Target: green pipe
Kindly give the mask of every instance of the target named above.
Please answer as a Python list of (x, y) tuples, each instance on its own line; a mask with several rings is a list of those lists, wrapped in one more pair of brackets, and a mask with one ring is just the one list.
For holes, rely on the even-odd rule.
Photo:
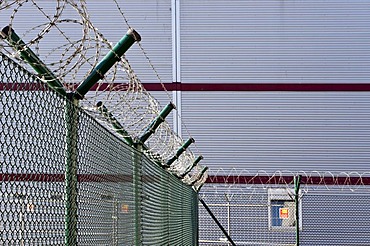
[(168, 104), (153, 121), (147, 128), (144, 133), (140, 138), (139, 136), (139, 142), (142, 144), (144, 144), (147, 139), (154, 133), (161, 123), (163, 123), (165, 119), (168, 115), (175, 107), (175, 106), (172, 102)]
[(199, 179), (201, 179), (204, 174), (208, 169), (208, 167), (203, 167), (201, 171), (200, 171), (196, 177), (191, 183), (190, 185), (194, 185)]
[(193, 143), (196, 141), (192, 138), (189, 138), (177, 151), (175, 155), (176, 156), (174, 156), (167, 161), (165, 165), (166, 167), (170, 167), (170, 166), (174, 161), (178, 159), (181, 154)]
[(78, 189), (77, 191), (78, 183), (77, 177), (78, 161), (78, 154), (77, 150), (78, 140), (78, 100), (73, 98), (73, 93), (66, 95), (71, 99), (66, 101), (65, 115), (66, 127), (66, 160), (65, 183), (66, 204), (65, 221), (65, 245), (77, 245), (77, 203)]
[(76, 90), (76, 97), (81, 100), (85, 95), (100, 79), (104, 78), (105, 73), (118, 61), (119, 61), (125, 52), (137, 41), (137, 42), (141, 41), (141, 37), (135, 30), (130, 28), (126, 34), (113, 48), (99, 63), (93, 70), (87, 78), (80, 84)]
[(301, 178), (303, 176), (299, 175), (294, 177), (295, 193), (295, 209), (296, 227), (296, 246), (299, 246), (300, 240), (299, 242), (300, 236), (300, 228), (299, 221), (300, 223), (299, 214), (299, 194)]
[(5, 26), (0, 33), (0, 36), (8, 41), (8, 42), (15, 50), (19, 52), (21, 58), (27, 62), (38, 74), (48, 85), (50, 88), (56, 91), (61, 95), (66, 96), (66, 92), (63, 85), (53, 73), (46, 66), (39, 58), (23, 41), (15, 32), (10, 26)]
[(191, 171), (203, 158), (203, 156), (198, 156), (196, 160), (194, 161), (192, 165), (189, 165), (185, 171), (180, 177), (180, 178), (184, 178), (187, 174), (191, 172)]
[(98, 110), (102, 115), (112, 126), (116, 132), (122, 136), (126, 142), (127, 143), (132, 146), (133, 144), (134, 146), (134, 142), (132, 139), (129, 134), (118, 121), (113, 115), (105, 106), (101, 101), (99, 101), (96, 106), (97, 106)]

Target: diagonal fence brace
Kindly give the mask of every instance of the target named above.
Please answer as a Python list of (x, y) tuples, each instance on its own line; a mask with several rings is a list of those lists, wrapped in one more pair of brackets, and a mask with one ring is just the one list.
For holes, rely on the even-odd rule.
[(236, 245), (230, 236), (221, 224), (216, 217), (212, 212), (208, 206), (202, 198), (198, 197), (198, 199), (202, 204), (211, 217), (217, 225), (221, 230), (231, 244), (232, 246), (236, 246)]

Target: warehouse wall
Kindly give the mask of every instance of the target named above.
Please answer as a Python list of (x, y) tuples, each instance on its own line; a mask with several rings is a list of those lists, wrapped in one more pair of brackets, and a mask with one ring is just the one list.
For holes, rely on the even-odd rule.
[[(369, 99), (368, 87), (362, 91), (334, 91), (343, 83), (349, 84), (347, 90), (364, 83), (368, 84), (370, 76), (370, 16), (368, 12), (370, 3), (365, 1), (267, 1), (250, 1), (236, 0), (230, 1), (185, 0), (179, 1), (180, 15), (180, 71), (183, 88), (191, 88), (182, 92), (182, 115), (188, 124), (188, 130), (193, 134), (206, 158), (204, 162), (212, 168), (242, 168), (250, 171), (265, 170), (301, 170), (366, 171), (370, 160), (370, 155), (367, 150), (370, 146)], [(300, 91), (306, 85), (318, 85), (318, 91)], [(288, 83), (296, 85), (294, 91), (286, 91), (283, 85)], [(263, 89), (249, 89), (253, 84), (267, 84)], [(218, 84), (230, 85), (225, 92)], [(193, 88), (200, 88), (204, 91), (194, 91)]]
[[(197, 150), (206, 158), (201, 162), (210, 167), (211, 173), (221, 167), (225, 169), (240, 168), (252, 171), (262, 170), (295, 170), (366, 171), (370, 158), (368, 150), (370, 146), (369, 100), (370, 56), (370, 2), (360, 0), (309, 1), (240, 0), (120, 0), (119, 4), (130, 25), (140, 32), (143, 38), (142, 45), (161, 78), (158, 79), (138, 45), (128, 51), (127, 56), (134, 70), (164, 106), (171, 99), (177, 104), (178, 115), (174, 114), (174, 129), (187, 138), (190, 133), (196, 140)], [(118, 41), (128, 27), (113, 1), (90, 0), (88, 4), (89, 17), (104, 35), (113, 42)], [(44, 16), (33, 16), (34, 6), (26, 2), (22, 10), (29, 9), (24, 15), (17, 14), (13, 25), (19, 34), (38, 24), (47, 21)], [(45, 1), (45, 11), (51, 14), (55, 11), (55, 1)], [(1, 23), (8, 23), (9, 15), (1, 15)], [(316, 86), (314, 91), (304, 89), (312, 85)], [(164, 93), (160, 81), (165, 85), (168, 91)], [(54, 44), (44, 44), (40, 49), (50, 47)], [(347, 85), (344, 90), (336, 91), (343, 84)], [(293, 89), (286, 90), (286, 84), (293, 85)]]
[(367, 83), (370, 73), (368, 69), (370, 52), (369, 45), (370, 38), (369, 27), (370, 18), (368, 14), (370, 3), (366, 1), (359, 1), (337, 0), (333, 1), (317, 0), (307, 1), (245, 0), (181, 0), (180, 5), (181, 81), (187, 83), (337, 83)]

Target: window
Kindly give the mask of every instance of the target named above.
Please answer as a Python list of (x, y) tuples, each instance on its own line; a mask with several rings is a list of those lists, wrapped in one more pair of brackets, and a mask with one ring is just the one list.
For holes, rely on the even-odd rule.
[[(294, 198), (294, 189), (268, 189), (268, 208), (269, 230), (295, 230), (296, 226), (296, 208)], [(303, 203), (299, 202), (299, 226), (302, 230), (302, 204)]]

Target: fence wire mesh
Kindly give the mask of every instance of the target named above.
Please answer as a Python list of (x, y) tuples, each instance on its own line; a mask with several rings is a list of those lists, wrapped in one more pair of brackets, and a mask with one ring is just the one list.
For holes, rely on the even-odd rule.
[[(303, 184), (299, 194), (298, 221), (295, 216), (296, 210), (294, 196), (294, 187), (292, 183), (284, 184), (234, 184), (230, 185), (220, 184), (207, 184), (203, 187), (200, 195), (207, 203), (222, 225), (237, 245), (309, 246), (315, 245), (332, 246), (370, 245), (370, 239), (369, 235), (370, 227), (368, 220), (370, 213), (370, 187), (367, 179), (363, 179), (361, 184), (351, 185), (340, 183), (327, 185), (322, 184)], [(199, 206), (199, 226), (200, 232), (199, 239), (200, 245), (230, 245), (220, 230), (210, 218), (205, 209)], [(297, 223), (299, 223), (299, 237), (297, 233)], [(353, 177), (353, 180), (358, 180), (358, 177)]]
[[(1, 189), (0, 245), (173, 245), (197, 245), (198, 218), (197, 195), (192, 188), (153, 162), (140, 152), (130, 147), (78, 107), (48, 88), (45, 84), (0, 52), (0, 111), (1, 133), (0, 137)], [(70, 123), (79, 123), (74, 126)]]

